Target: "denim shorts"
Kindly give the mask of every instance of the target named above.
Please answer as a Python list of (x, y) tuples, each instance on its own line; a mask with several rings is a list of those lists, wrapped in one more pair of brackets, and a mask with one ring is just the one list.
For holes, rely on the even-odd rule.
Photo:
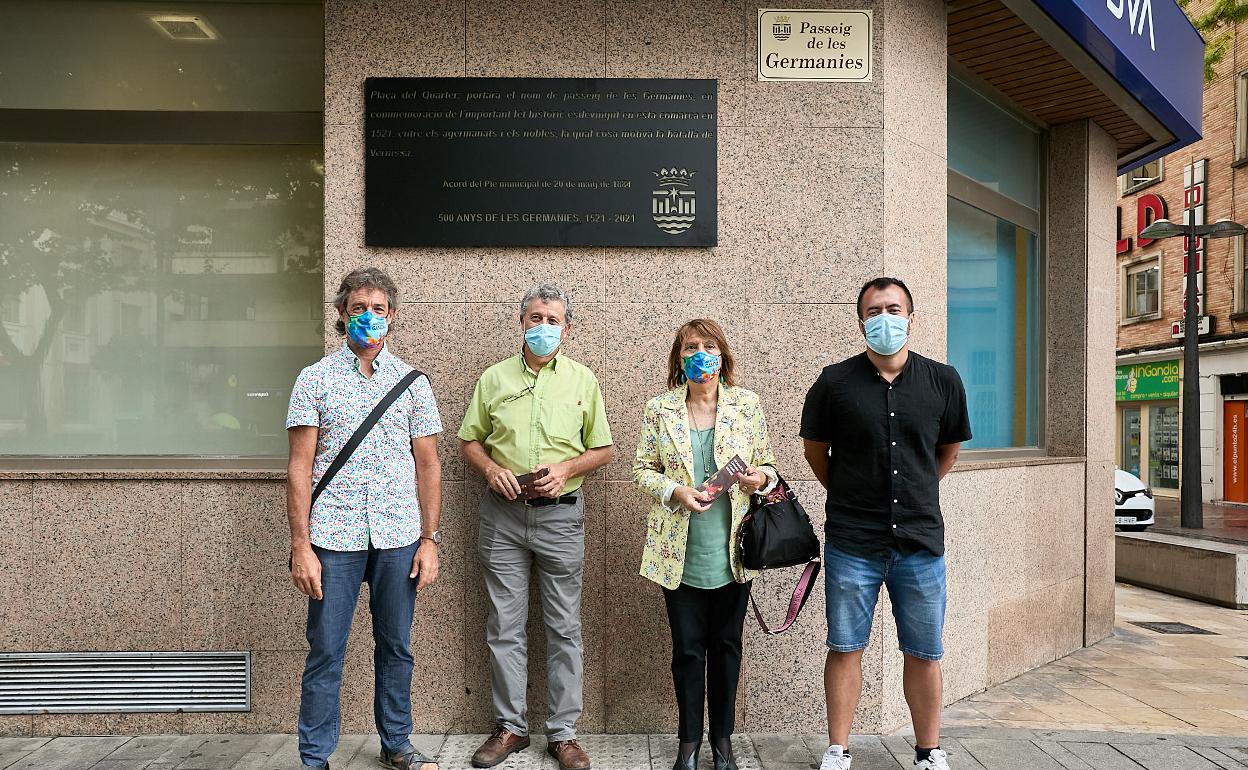
[(940, 660), (943, 655), (942, 635), (946, 605), (946, 574), (944, 557), (921, 551), (906, 556), (894, 550), (887, 558), (867, 558), (836, 549), (830, 543), (825, 545), (824, 567), (829, 650), (837, 652), (853, 652), (867, 647), (873, 618), (881, 585), (887, 586), (897, 627), (899, 648), (904, 653), (923, 660)]

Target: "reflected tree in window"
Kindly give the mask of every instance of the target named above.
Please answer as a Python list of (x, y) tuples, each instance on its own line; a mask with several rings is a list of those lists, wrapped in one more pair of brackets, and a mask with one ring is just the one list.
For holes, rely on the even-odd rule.
[(0, 453), (264, 455), (281, 452), (276, 405), (286, 397), (280, 387), (321, 350), (322, 170), (319, 147), (205, 147), (96, 145), (0, 145), (0, 293), (18, 303), (17, 323), (0, 323), (0, 369), (22, 410), (22, 430), (0, 429)]

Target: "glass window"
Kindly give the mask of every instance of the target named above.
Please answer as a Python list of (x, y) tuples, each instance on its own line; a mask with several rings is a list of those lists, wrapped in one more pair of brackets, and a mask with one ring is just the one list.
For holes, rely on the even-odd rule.
[(1248, 72), (1240, 74), (1237, 79), (1236, 108), (1235, 160), (1243, 160), (1248, 157)]
[[(323, 326), (307, 309), (322, 302), (323, 164), (319, 141), (323, 86), (322, 12), (319, 2), (204, 2), (191, 9), (109, 0), (19, 0), (0, 7), (0, 311), (0, 455), (63, 456), (281, 457), (286, 449), (283, 420), (289, 389), (300, 368), (321, 356)], [(56, 142), (41, 141), (31, 126), (55, 126)], [(203, 117), (212, 112), (249, 113), (246, 120)]]
[(1157, 317), (1160, 312), (1160, 266), (1158, 260), (1128, 267), (1125, 272), (1124, 318), (1131, 319)]
[(1142, 432), (1141, 415), (1141, 408), (1136, 406), (1122, 408), (1122, 415), (1119, 466), (1122, 470), (1142, 478), (1141, 471), (1141, 436)]
[(1179, 489), (1179, 424), (1177, 404), (1171, 405), (1154, 405), (1149, 407), (1149, 476), (1148, 483), (1155, 487), (1170, 489)]
[(1036, 234), (951, 197), (948, 206), (948, 268), (949, 362), (961, 373), (966, 389), (974, 439), (964, 445), (967, 449), (1038, 446), (1039, 384), (1038, 264)]
[(322, 173), (319, 147), (0, 144), (0, 199), (7, 202), (0, 223), (0, 283), (27, 309), (20, 323), (5, 323), (0, 349), (16, 383), (22, 414), (0, 422), (0, 448), (5, 454), (230, 455), (280, 455), (285, 449), (283, 419), (289, 386), (301, 367), (320, 356), (322, 324), (309, 318), (308, 303), (321, 297)]
[(1164, 162), (1161, 158), (1131, 169), (1119, 177), (1120, 191), (1124, 195), (1151, 185), (1164, 179)]
[(1036, 130), (956, 79), (950, 77), (948, 88), (948, 163), (950, 168), (996, 192), (1033, 209), (1040, 209), (1040, 150), (1039, 135)]

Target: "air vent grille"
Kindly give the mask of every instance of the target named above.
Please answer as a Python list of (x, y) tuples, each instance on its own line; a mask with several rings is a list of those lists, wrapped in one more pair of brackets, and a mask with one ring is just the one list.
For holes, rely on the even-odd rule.
[(201, 17), (190, 15), (169, 15), (152, 15), (148, 17), (154, 25), (172, 39), (180, 41), (197, 41), (214, 40), (218, 38), (216, 30), (205, 20)]
[(0, 653), (0, 714), (249, 711), (251, 661), (249, 652), (88, 652), (80, 653)]

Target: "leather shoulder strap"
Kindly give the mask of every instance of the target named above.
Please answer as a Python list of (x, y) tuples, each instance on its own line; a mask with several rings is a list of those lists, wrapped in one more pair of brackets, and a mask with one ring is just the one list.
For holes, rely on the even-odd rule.
[(821, 563), (817, 558), (807, 564), (794, 590), (785, 619), (781, 626), (773, 630), (768, 626), (756, 604), (751, 592), (750, 600), (756, 619), (764, 633), (771, 635), (778, 635), (788, 630), (794, 623), (809, 597), (814, 586), (816, 578), (820, 571)]
[(324, 489), (337, 473), (345, 464), (357, 447), (398, 397), (410, 387), (418, 377), (424, 376), (421, 371), (413, 369), (404, 376), (375, 406), (358, 427), (330, 464), (314, 489), (311, 497), (310, 510)]

